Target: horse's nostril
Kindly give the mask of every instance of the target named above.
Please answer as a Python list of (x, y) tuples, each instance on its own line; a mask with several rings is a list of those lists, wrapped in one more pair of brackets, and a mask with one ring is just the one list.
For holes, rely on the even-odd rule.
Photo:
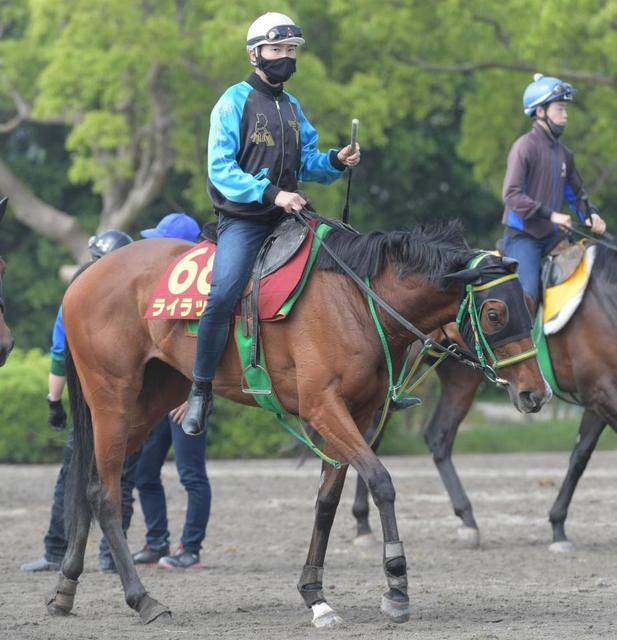
[(541, 397), (533, 391), (529, 390), (521, 391), (519, 395), (522, 403), (530, 412), (535, 412), (539, 411), (542, 405)]

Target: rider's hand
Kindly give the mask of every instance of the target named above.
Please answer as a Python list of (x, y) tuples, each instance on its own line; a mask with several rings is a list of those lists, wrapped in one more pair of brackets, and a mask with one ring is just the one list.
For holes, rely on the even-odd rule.
[(48, 398), (49, 411), (48, 416), (48, 424), (54, 431), (63, 431), (67, 425), (67, 415), (64, 409), (61, 399), (57, 400), (52, 400)]
[(274, 202), (275, 205), (284, 209), (288, 213), (301, 212), (307, 202), (304, 198), (297, 193), (294, 192), (280, 191), (277, 195)]
[(188, 400), (168, 413), (170, 417), (175, 423), (181, 424), (183, 420), (187, 410), (188, 406)]
[(356, 166), (360, 161), (361, 156), (360, 151), (360, 145), (356, 143), (356, 148), (354, 152), (352, 152), (352, 148), (350, 144), (340, 150), (337, 154), (339, 161), (346, 166), (351, 167)]
[(552, 222), (560, 226), (560, 227), (571, 228), (572, 224), (572, 220), (570, 215), (557, 212), (553, 211), (550, 218), (551, 222)]
[(590, 217), (584, 221), (586, 225), (591, 228), (591, 232), (599, 235), (603, 234), (606, 230), (606, 224), (604, 220), (596, 213), (592, 213)]

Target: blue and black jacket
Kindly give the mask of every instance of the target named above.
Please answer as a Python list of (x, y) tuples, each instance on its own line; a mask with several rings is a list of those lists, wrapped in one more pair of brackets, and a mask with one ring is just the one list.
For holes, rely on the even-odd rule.
[(293, 192), (297, 190), (299, 181), (315, 181), (328, 184), (340, 177), (345, 167), (337, 158), (337, 150), (333, 149), (324, 154), (317, 149), (318, 134), (304, 115), (297, 99), (279, 87), (270, 87), (254, 72), (247, 80), (232, 86), (223, 94), (212, 111), (208, 147), (208, 174), (207, 189), (216, 211), (230, 216), (245, 217), (266, 222), (272, 221), (284, 212), (273, 204), (280, 190)]

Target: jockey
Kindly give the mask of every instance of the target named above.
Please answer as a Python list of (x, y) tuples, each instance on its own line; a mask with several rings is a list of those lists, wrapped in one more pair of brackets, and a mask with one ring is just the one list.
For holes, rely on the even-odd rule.
[[(59, 570), (68, 544), (64, 531), (64, 495), (65, 481), (73, 451), (73, 432), (71, 431), (64, 446), (63, 462), (56, 482), (48, 531), (44, 539), (45, 553), (41, 558), (22, 565), (21, 570), (28, 572), (55, 571)], [(67, 415), (62, 403), (62, 393), (66, 382), (65, 357), (65, 334), (62, 313), (62, 305), (60, 305), (52, 333), (51, 362), (48, 384), (48, 425), (56, 431), (63, 431), (67, 425)], [(109, 230), (91, 237), (88, 245), (93, 262), (103, 256), (132, 242), (132, 238), (124, 232), (116, 230)], [(100, 553), (100, 565), (102, 570), (113, 569), (113, 562), (107, 546), (102, 539)]]
[(523, 96), (524, 115), (534, 118), (532, 129), (514, 142), (509, 153), (503, 187), (504, 212), (502, 221), (505, 226), (504, 255), (518, 260), (520, 281), (524, 290), (537, 304), (539, 297), (539, 276), (541, 259), (560, 241), (559, 228), (572, 227), (571, 215), (561, 212), (565, 199), (577, 216), (596, 234), (603, 234), (607, 226), (594, 207), (589, 204), (582, 179), (576, 168), (573, 153), (558, 140), (566, 127), (568, 103), (573, 101), (574, 88), (557, 78), (534, 74), (534, 81), (527, 86)]
[(307, 201), (297, 192), (298, 181), (316, 181), (329, 185), (340, 177), (345, 168), (357, 165), (360, 159), (359, 145), (353, 153), (350, 145), (323, 153), (317, 149), (318, 135), (305, 116), (297, 99), (285, 91), (283, 85), (296, 70), (296, 50), (304, 41), (301, 28), (287, 15), (271, 12), (258, 17), (248, 29), (246, 48), (254, 71), (246, 80), (232, 86), (223, 94), (212, 110), (208, 146), (208, 192), (218, 216), (218, 241), (212, 273), (212, 282), (207, 304), (199, 323), (193, 379), (192, 396), (182, 427), (187, 434), (197, 435), (205, 429), (212, 400), (212, 380), (227, 342), (232, 313), (249, 278), (257, 254), (263, 242), (284, 215), (301, 211)]

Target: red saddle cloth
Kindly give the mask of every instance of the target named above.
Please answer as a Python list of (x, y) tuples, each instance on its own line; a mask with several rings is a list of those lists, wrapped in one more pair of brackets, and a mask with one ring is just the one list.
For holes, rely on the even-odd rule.
[[(210, 241), (203, 241), (175, 259), (168, 267), (152, 294), (144, 317), (158, 319), (198, 319), (205, 309), (210, 288), (216, 245)], [(312, 234), (309, 233), (294, 256), (279, 269), (261, 280), (259, 294), (259, 319), (264, 320), (276, 320), (285, 317), (276, 314), (300, 282), (309, 257), (312, 243)], [(239, 305), (235, 312), (239, 315)]]

